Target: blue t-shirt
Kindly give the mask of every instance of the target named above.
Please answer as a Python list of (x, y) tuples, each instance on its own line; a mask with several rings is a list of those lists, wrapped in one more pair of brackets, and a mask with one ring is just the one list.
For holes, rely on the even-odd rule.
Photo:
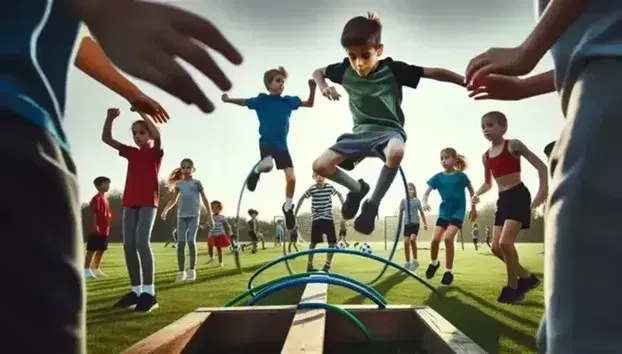
[(259, 130), (260, 138), (259, 142), (261, 146), (271, 147), (280, 150), (287, 150), (287, 137), (289, 130), (289, 122), (292, 110), (296, 110), (301, 106), (302, 102), (300, 98), (296, 96), (291, 96), (269, 95), (261, 92), (257, 97), (249, 98), (246, 102), (249, 109), (256, 111), (259, 121)]
[(471, 184), (469, 179), (465, 173), (457, 171), (459, 172), (448, 174), (442, 172), (438, 173), (431, 178), (427, 183), (429, 187), (438, 191), (442, 200), (439, 210), (439, 218), (448, 220), (453, 219), (463, 221), (466, 213), (466, 202), (465, 189)]
[(53, 135), (64, 149), (69, 149), (61, 122), (64, 115), (68, 69), (73, 65), (72, 54), (77, 35), (80, 28), (80, 19), (72, 13), (57, 0), (0, 1), (0, 110), (8, 110), (40, 127)]

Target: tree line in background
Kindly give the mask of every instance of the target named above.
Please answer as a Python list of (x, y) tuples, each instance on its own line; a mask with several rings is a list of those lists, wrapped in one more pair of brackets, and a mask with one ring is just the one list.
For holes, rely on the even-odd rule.
[[(172, 194), (162, 180), (160, 184), (160, 205), (152, 234), (152, 242), (170, 241), (172, 237), (172, 232), (177, 222), (175, 213), (173, 211), (166, 220), (162, 220), (159, 216), (165, 205), (170, 201)], [(351, 226), (352, 222), (348, 222), (348, 239), (374, 241), (393, 240), (397, 230), (402, 228), (398, 224), (398, 212), (393, 216), (380, 217), (376, 224), (376, 228), (372, 235), (367, 236), (356, 233)], [(110, 238), (111, 242), (122, 242), (121, 215), (121, 202), (122, 194), (118, 191), (111, 191), (108, 196), (111, 210), (113, 215)], [(235, 224), (236, 211), (237, 205), (222, 201), (225, 207), (223, 213), (227, 218), (235, 233), (239, 235), (239, 241), (248, 241), (248, 233), (247, 226), (248, 216), (245, 209), (240, 211), (239, 232), (237, 230)], [(542, 216), (537, 213), (533, 214), (531, 228), (522, 232), (519, 236), (518, 242), (532, 242), (539, 243), (543, 242), (544, 225)], [(491, 203), (478, 208), (478, 218), (476, 222), (480, 229), (480, 237), (484, 237), (485, 226), (494, 226), (494, 207)], [(260, 209), (259, 228), (264, 236), (265, 240), (274, 240), (275, 234), (275, 222), (278, 217), (263, 215)], [(311, 216), (309, 212), (298, 214), (298, 223), (301, 235), (304, 240), (309, 240), (311, 224)], [(82, 204), (82, 211), (83, 228), (85, 240), (91, 230), (92, 221), (93, 217), (88, 204)], [(436, 215), (426, 215), (426, 219), (429, 226), (427, 232), (422, 226), (419, 236), (420, 241), (428, 241), (432, 238)], [(467, 241), (471, 240), (472, 223), (465, 219), (462, 236)], [(339, 209), (334, 208), (335, 226), (338, 228), (341, 217)], [(199, 240), (207, 240), (207, 234), (205, 230), (200, 230), (197, 236)], [(205, 210), (201, 208), (201, 222), (205, 221)]]

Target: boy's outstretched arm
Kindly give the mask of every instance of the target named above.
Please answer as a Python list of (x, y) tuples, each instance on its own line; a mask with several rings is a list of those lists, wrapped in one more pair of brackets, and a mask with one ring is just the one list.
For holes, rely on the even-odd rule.
[(149, 117), (142, 112), (138, 110), (137, 111), (135, 107), (132, 107), (131, 110), (137, 112), (143, 120), (147, 125), (150, 134), (154, 141), (154, 148), (156, 149), (160, 149), (161, 147), (161, 136), (158, 128), (153, 123)]
[(247, 99), (243, 98), (230, 98), (227, 93), (223, 94), (222, 94), (221, 98), (222, 102), (227, 103), (229, 103), (244, 107), (248, 106), (247, 105)]
[(314, 106), (315, 95), (316, 91), (317, 85), (313, 78), (308, 81), (309, 89), (309, 95), (307, 100), (306, 101), (302, 101), (301, 106), (302, 107), (306, 107), (310, 108)]
[(525, 99), (548, 93), (555, 92), (554, 71), (550, 71), (525, 78), (521, 78), (512, 76), (496, 75), (488, 75), (478, 86), (472, 83), (466, 86), (470, 96), (476, 100), (503, 100), (512, 101)]
[(116, 140), (112, 136), (112, 124), (114, 120), (120, 115), (120, 110), (116, 108), (111, 108), (107, 110), (107, 116), (103, 127), (102, 134), (102, 140), (104, 143), (117, 150), (120, 150), (123, 146), (123, 144)]
[(463, 76), (452, 71), (447, 69), (441, 68), (433, 68), (423, 67), (423, 73), (422, 78), (432, 79), (438, 81), (452, 83), (464, 87), (465, 85), (464, 78)]

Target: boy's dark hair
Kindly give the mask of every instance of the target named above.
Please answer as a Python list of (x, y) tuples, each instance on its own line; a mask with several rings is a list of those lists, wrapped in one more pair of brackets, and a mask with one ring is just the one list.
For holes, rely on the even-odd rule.
[(249, 209), (248, 211), (248, 215), (250, 216), (254, 215), (258, 215), (258, 211), (254, 209)]
[(341, 45), (345, 48), (353, 46), (367, 46), (373, 48), (377, 48), (381, 43), (382, 25), (378, 16), (373, 13), (368, 13), (367, 17), (363, 16), (358, 16), (351, 19), (347, 22), (343, 29), (341, 37)]
[(211, 201), (210, 205), (213, 206), (217, 206), (221, 208), (222, 208), (222, 203), (218, 200), (214, 200), (212, 201)]
[(94, 179), (93, 183), (96, 188), (99, 188), (102, 184), (107, 183), (109, 183), (111, 180), (107, 177), (103, 176), (99, 176)]

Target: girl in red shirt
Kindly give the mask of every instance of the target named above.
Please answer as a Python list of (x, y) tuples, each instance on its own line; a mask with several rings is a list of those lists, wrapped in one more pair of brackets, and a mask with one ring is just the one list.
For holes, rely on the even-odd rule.
[(141, 120), (135, 121), (132, 125), (133, 140), (137, 147), (133, 147), (125, 145), (112, 138), (111, 132), (113, 120), (118, 117), (120, 113), (119, 109), (109, 109), (102, 135), (103, 142), (119, 151), (119, 155), (127, 159), (128, 163), (126, 179), (122, 202), (122, 228), (125, 258), (131, 285), (131, 291), (122, 297), (114, 306), (120, 308), (135, 308), (135, 311), (148, 312), (158, 307), (154, 286), (154, 262), (150, 244), (151, 234), (156, 216), (159, 198), (159, 188), (158, 175), (163, 155), (159, 131), (146, 115), (140, 112)]

